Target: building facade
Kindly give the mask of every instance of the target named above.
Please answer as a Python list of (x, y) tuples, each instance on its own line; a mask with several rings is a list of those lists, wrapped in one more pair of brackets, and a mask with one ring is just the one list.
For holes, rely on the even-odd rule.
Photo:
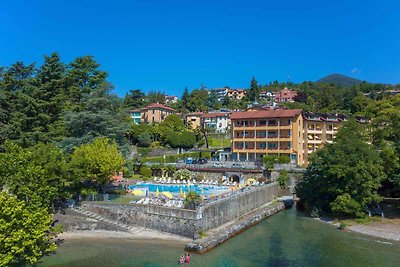
[(342, 122), (346, 120), (346, 117), (343, 115), (329, 114), (319, 113), (303, 112), (304, 124), (304, 142), (305, 160), (307, 164), (309, 155), (321, 148), (327, 143), (332, 143), (335, 139)]
[(209, 112), (211, 113), (204, 114), (201, 119), (201, 122), (204, 128), (209, 128), (214, 129), (214, 131), (219, 133), (223, 133), (227, 132), (230, 126), (231, 121), (230, 118), (230, 113), (226, 112)]
[(264, 155), (288, 156), (291, 162), (301, 166), (305, 164), (304, 160), (303, 141), (303, 123), (302, 110), (298, 109), (272, 109), (270, 110), (254, 110), (242, 112), (234, 112), (231, 114), (232, 134), (232, 158), (241, 161), (252, 161), (261, 160)]
[[(130, 111), (132, 119), (133, 119), (134, 123), (159, 123), (163, 121), (168, 115), (175, 114), (176, 112), (175, 110), (162, 104), (157, 103), (153, 103), (144, 108), (132, 110)], [(140, 121), (139, 118), (139, 113), (140, 115)]]
[(229, 89), (228, 91), (228, 95), (230, 99), (239, 100), (241, 100), (246, 94), (246, 90), (244, 89)]
[(165, 104), (170, 104), (177, 103), (178, 99), (178, 97), (176, 96), (170, 96), (166, 95), (165, 98)]
[(278, 103), (281, 102), (294, 102), (294, 98), (297, 94), (296, 92), (285, 87), (280, 92), (276, 92), (274, 96), (274, 101)]
[(184, 121), (186, 126), (191, 128), (194, 129), (201, 127), (201, 123), (202, 117), (204, 114), (203, 112), (195, 112), (187, 114), (184, 117)]

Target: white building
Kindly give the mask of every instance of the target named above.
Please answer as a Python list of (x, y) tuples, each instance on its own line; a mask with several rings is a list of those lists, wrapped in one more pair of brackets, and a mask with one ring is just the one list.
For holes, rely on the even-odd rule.
[(215, 130), (215, 132), (224, 133), (229, 129), (230, 125), (230, 113), (220, 112), (209, 112), (211, 113), (204, 114), (202, 117), (202, 124), (204, 128), (210, 128)]

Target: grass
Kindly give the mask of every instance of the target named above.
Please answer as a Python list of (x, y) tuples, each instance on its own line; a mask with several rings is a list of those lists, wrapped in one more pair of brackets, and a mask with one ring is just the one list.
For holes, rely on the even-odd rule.
[(209, 138), (209, 146), (212, 147), (221, 148), (226, 147), (230, 147), (231, 145), (231, 141), (230, 139), (220, 138)]

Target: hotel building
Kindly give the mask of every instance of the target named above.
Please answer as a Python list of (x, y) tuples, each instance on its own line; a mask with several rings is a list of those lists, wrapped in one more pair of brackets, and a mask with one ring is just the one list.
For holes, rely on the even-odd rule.
[(303, 141), (303, 118), (301, 109), (272, 109), (270, 110), (251, 110), (243, 112), (234, 112), (231, 114), (232, 134), (232, 158), (241, 161), (252, 161), (261, 160), (263, 156), (268, 155), (286, 156), (290, 158), (291, 162), (301, 166), (305, 164), (304, 158)]
[(305, 154), (304, 158), (306, 163), (308, 162), (308, 158), (310, 154), (323, 147), (325, 143), (332, 143), (336, 137), (336, 134), (341, 124), (347, 118), (343, 115), (339, 115), (318, 113), (305, 112), (303, 113), (304, 125), (304, 148)]

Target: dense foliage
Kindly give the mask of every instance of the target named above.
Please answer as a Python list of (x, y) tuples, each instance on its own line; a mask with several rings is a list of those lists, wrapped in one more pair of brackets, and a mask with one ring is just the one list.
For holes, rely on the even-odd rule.
[(52, 237), (52, 218), (45, 208), (37, 208), (33, 209), (25, 204), (24, 201), (18, 200), (16, 197), (5, 192), (0, 192), (0, 266), (9, 266), (13, 263), (18, 262), (36, 263), (41, 256), (55, 250), (56, 246), (50, 242)]
[(342, 127), (337, 136), (337, 140), (332, 144), (328, 144), (323, 148), (316, 152), (313, 156), (302, 181), (297, 185), (297, 194), (307, 206), (316, 208), (341, 215), (358, 216), (362, 216), (366, 205), (375, 202), (379, 202), (380, 198), (377, 191), (385, 177), (383, 166), (383, 162), (378, 153), (373, 146), (366, 143), (365, 134), (361, 127), (352, 119)]

